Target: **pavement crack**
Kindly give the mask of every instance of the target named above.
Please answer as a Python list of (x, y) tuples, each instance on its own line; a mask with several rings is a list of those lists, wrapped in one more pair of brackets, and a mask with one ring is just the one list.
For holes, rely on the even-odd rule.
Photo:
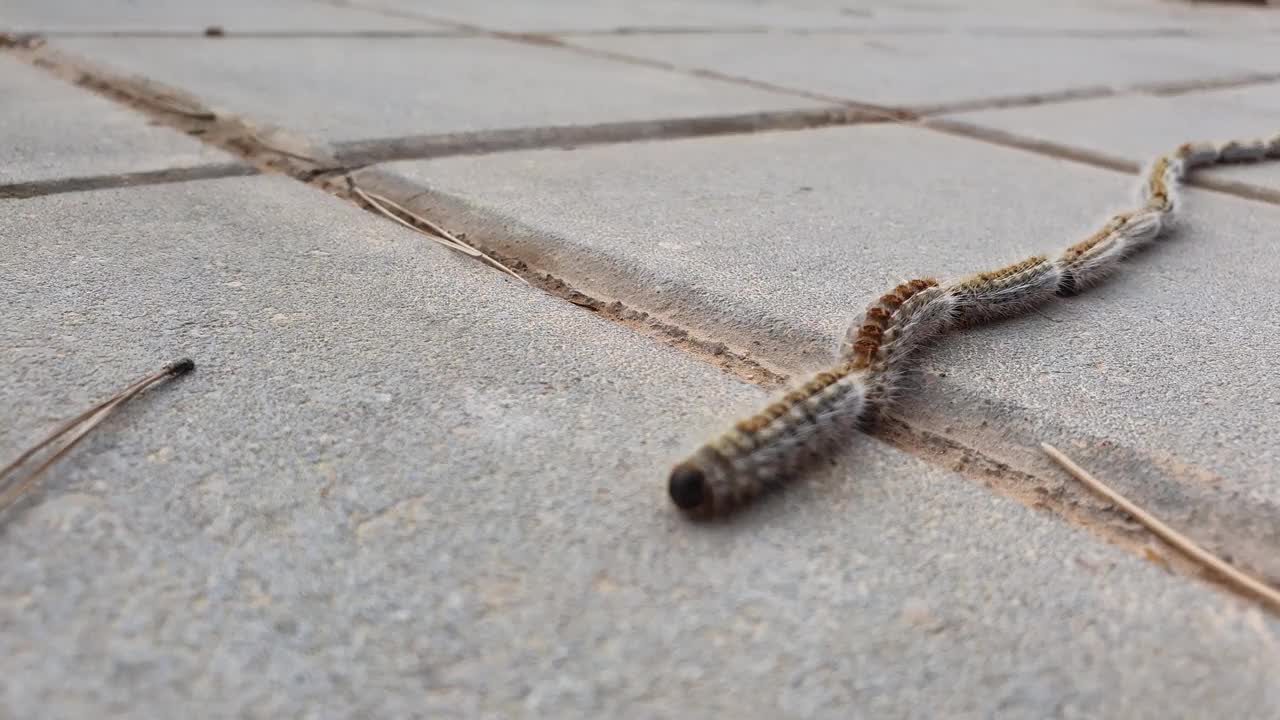
[(361, 165), (413, 159), (429, 159), (459, 155), (475, 155), (554, 147), (562, 148), (644, 141), (664, 140), (777, 131), (792, 131), (886, 121), (881, 113), (843, 106), (696, 117), (684, 117), (579, 125), (537, 127), (396, 137), (342, 142), (335, 145), (337, 157), (346, 164)]
[[(786, 382), (786, 376), (722, 342), (698, 337), (685, 328), (622, 302), (594, 296), (575, 286), (567, 279), (537, 266), (528, 259), (506, 252), (473, 233), (454, 231), (457, 237), (502, 265), (506, 269), (535, 288), (597, 314), (610, 321), (626, 326), (643, 335), (694, 356), (747, 382), (767, 388), (778, 388)], [(340, 178), (330, 178), (324, 184), (327, 191), (354, 203), (372, 213), (378, 212), (358, 202), (349, 187), (370, 184), (357, 182), (345, 176)], [(405, 192), (374, 182), (379, 193), (418, 213), (419, 209), (412, 207), (414, 199), (430, 192)], [(433, 228), (421, 228), (424, 233), (433, 234)], [(413, 224), (412, 216), (400, 219)]]
[(330, 157), (327, 150), (275, 129), (260, 128), (235, 115), (221, 112), (207, 106), (199, 98), (142, 77), (120, 75), (51, 48), (40, 37), (24, 37), (18, 40), (0, 35), (0, 49), (63, 80), (137, 111), (155, 123), (182, 132), (240, 158), (258, 171), (282, 173), (303, 181), (317, 173), (341, 171), (347, 167)]
[[(9, 41), (4, 47), (19, 57), (59, 77), (143, 113), (158, 123), (180, 130), (244, 159), (251, 167), (264, 172), (282, 173), (374, 213), (351, 192), (349, 169), (361, 165), (348, 154), (341, 162), (327, 150), (292, 137), (265, 136), (246, 120), (208, 108), (198, 99), (144, 78), (122, 77), (50, 48), (40, 38), (23, 38), (21, 42)], [(558, 275), (537, 269), (524, 260), (478, 244), (474, 246), (539, 289), (699, 357), (747, 381), (764, 386), (778, 386), (784, 376), (721, 343), (696, 338), (684, 328), (628, 306), (618, 300), (608, 301), (586, 294)], [(778, 115), (777, 125), (853, 121), (862, 119), (858, 113), (839, 108)], [(676, 121), (676, 127), (702, 131), (760, 123), (756, 116), (735, 120)], [(645, 133), (663, 125), (635, 124), (622, 128), (624, 133), (633, 128)], [(411, 203), (395, 193), (385, 193), (400, 204)], [(616, 126), (601, 133), (617, 137), (619, 130)], [(300, 147), (280, 147), (286, 141)]]
[[(1006, 448), (1005, 453), (984, 450), (967, 441), (968, 435), (937, 431), (927, 425), (950, 424), (957, 419), (938, 413), (922, 422), (911, 421), (897, 414), (888, 414), (868, 430), (868, 434), (899, 450), (947, 470), (1033, 509), (1051, 514), (1172, 573), (1208, 583), (1252, 602), (1254, 598), (1209, 572), (1200, 564), (1167, 547), (1153, 534), (1119, 508), (1101, 499), (1048, 462), (1033, 448)], [(1179, 525), (1197, 535), (1202, 546), (1217, 546), (1217, 554), (1229, 557), (1237, 554), (1230, 551), (1231, 545), (1250, 546), (1242, 537), (1224, 537), (1190, 515), (1177, 521)], [(1276, 567), (1264, 549), (1270, 545), (1266, 539), (1259, 539), (1247, 557), (1233, 562), (1274, 586), (1278, 579), (1268, 570)], [(1204, 536), (1218, 536), (1214, 542), (1206, 542)], [(1117, 452), (1125, 453), (1123, 448), (1112, 448)], [(978, 432), (975, 438), (991, 433)]]
[[(373, 159), (346, 152), (341, 158), (332, 157), (329, 151), (288, 136), (282, 139), (300, 147), (283, 147), (281, 138), (265, 136), (244, 119), (210, 109), (194, 97), (142, 78), (122, 77), (46, 47), (43, 42), (35, 40), (9, 48), (32, 64), (44, 68), (59, 77), (139, 111), (158, 122), (181, 131), (244, 159), (250, 165), (240, 172), (280, 172), (374, 213), (350, 192), (349, 170)], [(768, 387), (782, 385), (783, 375), (719, 342), (697, 338), (684, 328), (627, 305), (618, 300), (608, 301), (585, 293), (560, 276), (536, 268), (525, 260), (477, 243), (475, 247), (539, 289), (699, 357), (751, 383)], [(839, 108), (770, 115), (764, 120), (752, 115), (726, 120), (673, 121), (677, 131), (712, 132), (725, 128), (752, 127), (764, 121), (779, 125), (858, 121), (866, 118), (857, 112)], [(636, 130), (647, 133), (670, 125), (638, 123), (622, 125), (621, 134)], [(621, 131), (616, 125), (597, 132), (596, 136), (617, 137)], [(412, 204), (398, 194), (382, 191), (398, 203)]]
[(6, 184), (0, 184), (0, 199), (19, 199), (75, 192), (133, 187), (255, 175), (259, 172), (252, 167), (237, 163), (222, 163), (183, 168), (171, 168), (160, 170), (76, 177)]
[[(1140, 163), (1106, 154), (996, 129), (989, 128), (950, 118), (931, 118), (923, 121), (922, 127), (955, 136), (1028, 152), (1131, 175), (1138, 173), (1142, 167)], [(1205, 175), (1194, 175), (1183, 180), (1186, 185), (1245, 199), (1272, 204), (1280, 204), (1280, 191), (1244, 182)]]

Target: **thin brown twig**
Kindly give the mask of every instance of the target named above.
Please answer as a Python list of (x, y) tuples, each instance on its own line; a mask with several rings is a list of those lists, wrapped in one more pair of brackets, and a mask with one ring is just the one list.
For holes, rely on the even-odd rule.
[(14, 504), (33, 486), (35, 482), (51, 465), (69, 452), (113, 410), (120, 405), (120, 400), (108, 404), (100, 410), (87, 422), (82, 424), (77, 432), (72, 435), (70, 439), (60, 447), (25, 477), (18, 480), (0, 494), (0, 513)]
[[(185, 374), (194, 369), (194, 362), (189, 359), (182, 359), (169, 364), (160, 370), (132, 383), (124, 389), (60, 426), (59, 429), (0, 471), (0, 513), (18, 501), (47, 469), (64, 456), (116, 409), (153, 385), (170, 378)], [(4, 481), (5, 476), (13, 471), (40, 449), (49, 445), (79, 425), (79, 431), (41, 463), (24, 478), (10, 483)]]
[(1041, 443), (1041, 448), (1068, 472), (1091, 489), (1120, 507), (1148, 529), (1169, 544), (1201, 564), (1213, 570), (1238, 589), (1259, 598), (1280, 612), (1280, 592), (1256, 579), (1245, 574), (1196, 544), (1191, 540), (1153, 516), (1093, 476), (1060, 451), (1046, 443)]
[(32, 456), (108, 405), (118, 400), (121, 396), (149, 379), (143, 378), (136, 381), (117, 393), (93, 406), (76, 416), (66, 421), (44, 439), (24, 452), (12, 462), (0, 470), (0, 491), (3, 491), (3, 479), (10, 473), (25, 462)]
[(388, 206), (403, 213), (424, 225), (429, 229), (444, 238), (456, 244), (470, 246), (442, 227), (426, 218), (419, 215), (390, 199), (378, 194), (366, 191), (367, 195)]
[(479, 252), (469, 246), (459, 242), (452, 241), (442, 235), (438, 237), (429, 235), (420, 228), (390, 212), (373, 194), (369, 193), (358, 187), (352, 186), (352, 190), (371, 207), (386, 217), (420, 234), (428, 235), (435, 242), (473, 257), (479, 257)]
[[(429, 237), (441, 244), (473, 257), (478, 257), (527, 285), (528, 281), (521, 277), (505, 265), (456, 237), (440, 226), (384, 196), (361, 189), (353, 183), (349, 183), (351, 190), (382, 214), (405, 226)], [(389, 211), (388, 207), (402, 213), (425, 226), (438, 236), (434, 237)]]

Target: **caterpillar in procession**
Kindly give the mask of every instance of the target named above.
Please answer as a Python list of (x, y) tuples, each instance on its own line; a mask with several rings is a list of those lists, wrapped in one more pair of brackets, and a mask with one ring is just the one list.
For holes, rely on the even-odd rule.
[(905, 281), (869, 305), (860, 319), (849, 326), (836, 363), (775, 399), (755, 415), (741, 420), (673, 467), (667, 480), (671, 502), (688, 513), (706, 515), (728, 511), (795, 478), (814, 462), (836, 449), (849, 434), (868, 424), (893, 404), (898, 391), (925, 343), (950, 331), (1021, 314), (1057, 296), (1070, 296), (1088, 288), (1118, 269), (1121, 260), (1153, 243), (1174, 220), (1179, 209), (1178, 186), (1190, 171), (1212, 165), (1280, 158), (1279, 134), (1266, 139), (1220, 143), (1188, 143), (1154, 160), (1140, 179), (1138, 208), (1115, 214), (1090, 236), (1070, 246), (1055, 257), (1037, 256), (1004, 267), (943, 284), (932, 278)]

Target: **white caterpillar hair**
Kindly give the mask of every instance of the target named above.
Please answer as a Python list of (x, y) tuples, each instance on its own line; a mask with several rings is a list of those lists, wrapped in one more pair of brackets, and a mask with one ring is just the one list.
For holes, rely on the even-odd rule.
[(1210, 165), (1280, 158), (1280, 136), (1265, 139), (1220, 143), (1188, 143), (1157, 159), (1144, 171), (1139, 189), (1139, 208), (1113, 215), (1097, 232), (1065, 249), (1057, 258), (1038, 256), (992, 271), (979, 273), (945, 285), (926, 278), (902, 283), (870, 305), (844, 336), (837, 364), (782, 395), (755, 415), (741, 421), (676, 465), (669, 475), (668, 492), (673, 502), (683, 510), (703, 514), (727, 510), (790, 480), (842, 442), (849, 432), (872, 420), (892, 404), (922, 345), (955, 327), (965, 327), (1021, 314), (1057, 295), (1071, 295), (1096, 284), (1117, 269), (1121, 260), (1153, 243), (1175, 218), (1180, 206), (1177, 185), (1192, 170)]

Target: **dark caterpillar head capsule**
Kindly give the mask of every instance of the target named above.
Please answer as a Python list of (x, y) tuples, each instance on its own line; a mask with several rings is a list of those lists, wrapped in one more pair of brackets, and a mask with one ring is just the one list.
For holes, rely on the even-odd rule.
[(669, 493), (672, 500), (680, 509), (688, 511), (695, 510), (709, 503), (711, 496), (706, 477), (702, 470), (690, 463), (682, 463), (674, 468), (669, 479)]

